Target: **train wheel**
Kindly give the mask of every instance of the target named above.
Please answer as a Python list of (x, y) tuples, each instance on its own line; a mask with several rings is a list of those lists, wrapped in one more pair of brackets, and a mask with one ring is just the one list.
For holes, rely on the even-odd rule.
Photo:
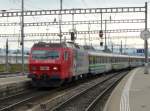
[(80, 77), (81, 80), (83, 77), (82, 73), (79, 77)]
[(72, 81), (72, 77), (68, 78), (67, 77), (66, 82), (69, 83)]
[(87, 74), (83, 74), (83, 78), (87, 78)]
[(77, 76), (75, 76), (74, 79), (76, 81), (80, 78)]

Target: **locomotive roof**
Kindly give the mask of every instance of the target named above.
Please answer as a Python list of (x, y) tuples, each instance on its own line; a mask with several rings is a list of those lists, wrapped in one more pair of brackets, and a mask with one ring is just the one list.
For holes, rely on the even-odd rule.
[(66, 42), (58, 43), (50, 43), (42, 42), (38, 42), (40, 43), (36, 43), (32, 46), (35, 48), (36, 47), (40, 48), (38, 47), (42, 48), (40, 47), (44, 48), (45, 47), (50, 48), (48, 47), (55, 48), (64, 48), (62, 47), (66, 48), (64, 47), (76, 48), (80, 48), (78, 49), (82, 48), (78, 45), (74, 43), (70, 42), (64, 43)]
[(62, 43), (50, 43), (42, 42), (38, 42), (40, 43), (36, 43), (32, 46), (35, 47), (66, 47), (66, 45)]

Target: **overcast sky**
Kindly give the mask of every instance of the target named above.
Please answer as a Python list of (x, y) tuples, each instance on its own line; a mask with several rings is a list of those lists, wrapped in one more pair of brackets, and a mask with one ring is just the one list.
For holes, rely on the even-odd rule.
[[(139, 6), (144, 6), (146, 1), (142, 0), (63, 0), (63, 8), (99, 8), (116, 7), (120, 7)], [(51, 9), (59, 9), (60, 4), (60, 0), (24, 0), (25, 4), (25, 8), (26, 10), (30, 10)], [(0, 10), (20, 10), (21, 6), (21, 0), (0, 0)], [(49, 26), (48, 28), (46, 27), (37, 27), (27, 28), (26, 27), (25, 32), (29, 33), (32, 32), (45, 32), (45, 33), (49, 31), (53, 32), (58, 32), (58, 27), (56, 26)], [(47, 21), (53, 21), (54, 18), (58, 18), (58, 16), (47, 17), (27, 17), (25, 18), (25, 22), (35, 22), (40, 21), (38, 22)], [(116, 25), (107, 25), (108, 29), (115, 29), (124, 27), (125, 28), (143, 28), (144, 25), (143, 24), (137, 25), (139, 24), (130, 25), (114, 24)], [(133, 18), (131, 19), (138, 18), (143, 18), (142, 15), (135, 15), (135, 17), (131, 14), (128, 15), (124, 14), (119, 15), (115, 14), (112, 14), (112, 19), (122, 19)], [(13, 34), (15, 33), (19, 33), (20, 27), (4, 27), (6, 28), (1, 27), (0, 29), (0, 33), (9, 33)], [(99, 14), (98, 16), (93, 15), (90, 17), (86, 15), (85, 15), (78, 17), (80, 16), (75, 17), (76, 20), (90, 20), (98, 19), (100, 18)], [(4, 18), (6, 19), (0, 18), (0, 22), (18, 22), (19, 18)], [(133, 40), (133, 42), (130, 38), (127, 42), (127, 40), (124, 42), (123, 40), (123, 43), (130, 43), (132, 42), (133, 46), (136, 44), (143, 44), (143, 41), (139, 40)], [(77, 26), (77, 30), (87, 30), (87, 25), (85, 26)], [(66, 16), (62, 18), (64, 19), (62, 20), (71, 20), (71, 16)], [(63, 29), (64, 31), (68, 31), (71, 27), (68, 28), (68, 26), (63, 26)], [(91, 26), (91, 29), (98, 29), (99, 26)], [(120, 44), (120, 41), (122, 40), (116, 40), (118, 41), (113, 40), (116, 44)], [(109, 16), (111, 15), (106, 15), (105, 14), (104, 19), (109, 19)], [(28, 48), (32, 46), (31, 42), (26, 45)], [(0, 43), (0, 47), (4, 47), (4, 42), (2, 43)], [(127, 34), (121, 34), (123, 35), (117, 34), (120, 36), (127, 36)], [(16, 43), (12, 43), (13, 46), (16, 47)], [(112, 34), (109, 34), (109, 36), (112, 36)], [(150, 9), (150, 6), (147, 8)], [(138, 33), (135, 35), (139, 35)], [(87, 36), (89, 35), (85, 35), (83, 36)], [(99, 40), (98, 43), (96, 44), (99, 44)], [(148, 1), (147, 1), (148, 3), (150, 2)]]
[[(123, 6), (133, 6), (144, 5), (145, 0), (63, 0), (63, 8), (84, 8), (91, 7), (89, 8), (96, 7), (114, 7), (118, 6), (116, 7)], [(25, 4), (25, 8), (28, 9), (58, 9), (59, 7), (60, 0), (24, 0)], [(20, 6), (21, 0), (0, 0), (0, 9), (2, 10), (7, 9), (5, 10), (12, 9), (20, 9)]]

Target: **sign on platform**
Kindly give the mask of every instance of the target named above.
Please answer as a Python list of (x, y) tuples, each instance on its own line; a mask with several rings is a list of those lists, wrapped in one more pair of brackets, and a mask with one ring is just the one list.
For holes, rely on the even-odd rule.
[(144, 53), (144, 49), (137, 49), (137, 53)]
[(142, 31), (141, 32), (140, 37), (144, 40), (148, 40), (149, 37), (150, 39), (150, 34), (149, 30), (144, 30)]

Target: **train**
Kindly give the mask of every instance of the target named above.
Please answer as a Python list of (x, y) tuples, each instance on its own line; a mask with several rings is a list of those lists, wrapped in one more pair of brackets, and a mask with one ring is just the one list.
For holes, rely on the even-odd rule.
[(64, 82), (69, 81), (73, 79), (77, 80), (78, 79), (84, 77), (88, 75), (96, 75), (108, 72), (114, 70), (120, 70), (122, 69), (135, 67), (142, 66), (144, 63), (144, 57), (139, 56), (119, 55), (121, 54), (106, 53), (98, 51), (93, 49), (89, 50), (85, 49), (84, 47), (74, 43), (70, 42), (57, 43), (53, 43), (39, 42), (40, 43), (35, 43), (31, 49), (29, 56), (29, 73), (28, 77), (32, 79), (32, 82), (33, 86), (38, 87), (54, 87), (61, 86)]

